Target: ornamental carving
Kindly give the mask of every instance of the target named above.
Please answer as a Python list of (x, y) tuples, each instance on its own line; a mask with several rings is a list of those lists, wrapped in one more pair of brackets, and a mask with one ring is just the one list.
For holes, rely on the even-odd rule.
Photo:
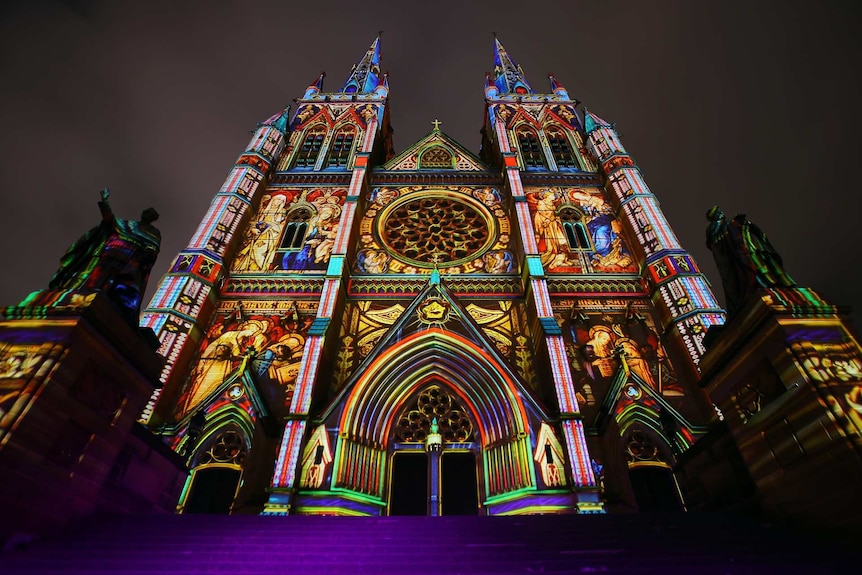
[(397, 420), (395, 432), (395, 439), (399, 442), (422, 442), (426, 439), (431, 426), (432, 420), (436, 418), (439, 426), (439, 431), (445, 442), (464, 442), (471, 441), (473, 436), (473, 424), (465, 409), (461, 406), (453, 396), (438, 386), (430, 386), (421, 392), (415, 404), (411, 407), (405, 410)]

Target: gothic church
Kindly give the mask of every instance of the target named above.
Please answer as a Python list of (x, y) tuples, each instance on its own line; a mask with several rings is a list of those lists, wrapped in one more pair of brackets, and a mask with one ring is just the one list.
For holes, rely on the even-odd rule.
[(685, 498), (672, 471), (677, 459), (703, 435), (717, 414), (698, 383), (706, 329), (724, 322), (724, 314), (694, 260), (679, 243), (632, 156), (625, 150), (613, 125), (580, 105), (552, 75), (547, 90), (536, 90), (500, 42), (495, 38), (493, 71), (485, 77), (483, 140), (477, 154), (451, 139), (435, 121), (426, 136), (396, 154), (390, 126), (388, 78), (382, 71), (378, 37), (342, 84), (327, 92), (322, 74), (298, 100), (294, 115), (285, 110), (260, 123), (185, 249), (176, 257), (143, 316), (142, 325), (154, 329), (167, 364), (142, 420), (188, 461), (190, 474), (177, 506), (180, 512), (373, 515), (494, 515), (684, 509)]

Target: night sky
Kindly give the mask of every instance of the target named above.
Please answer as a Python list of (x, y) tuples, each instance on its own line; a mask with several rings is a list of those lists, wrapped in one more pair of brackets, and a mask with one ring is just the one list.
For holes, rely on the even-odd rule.
[(857, 325), (862, 317), (862, 271), (860, 267), (860, 140), (860, 9), (852, 2), (750, 1), (562, 1), (308, 2), (30, 1), (6, 5), (0, 18), (0, 173), (2, 180), (0, 305), (14, 304), (31, 291), (45, 287), (66, 247), (98, 221), (98, 189), (109, 186), (116, 215), (134, 219), (149, 205), (159, 209), (163, 244), (146, 301), (176, 253), (185, 246), (255, 126), (298, 97), (322, 69), (327, 71), (325, 90), (336, 91), (381, 29), (383, 69), (390, 72), (390, 104), (396, 151), (401, 151), (431, 130), (431, 121), (439, 117), (442, 130), (477, 153), (483, 116), (484, 71), (492, 69), (493, 31), (523, 68), (535, 91), (546, 92), (549, 71), (592, 111), (614, 123), (683, 244), (702, 266), (722, 302), (723, 292), (704, 238), (706, 208), (717, 203), (730, 215), (743, 211), (767, 233), (799, 284), (813, 287), (835, 303), (854, 306)]

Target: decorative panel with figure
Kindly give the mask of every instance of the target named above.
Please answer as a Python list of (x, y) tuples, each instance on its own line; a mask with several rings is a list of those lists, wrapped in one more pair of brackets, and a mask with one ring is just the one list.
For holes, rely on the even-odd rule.
[(270, 410), (277, 415), (285, 414), (291, 400), (302, 357), (309, 327), (316, 312), (316, 302), (277, 301), (243, 302), (223, 300), (220, 305), (217, 316), (201, 342), (199, 356), (177, 405), (177, 416), (183, 416), (214, 397), (214, 393), (224, 385), (242, 375), (243, 371), (250, 370), (262, 396)]
[(294, 189), (290, 190), (270, 189), (263, 197), (255, 218), (247, 228), (243, 243), (234, 260), (232, 269), (235, 273), (276, 271), (281, 270), (296, 272), (322, 271), (326, 269), (335, 240), (347, 192), (343, 189), (322, 188), (318, 189)]
[(636, 273), (639, 269), (621, 234), (622, 224), (615, 216), (612, 206), (605, 200), (603, 190), (590, 188), (532, 188), (525, 190), (542, 263), (546, 270), (555, 273)]
[[(561, 322), (578, 400), (587, 425), (594, 425), (603, 405), (619, 410), (632, 403), (638, 403), (657, 414), (664, 404), (687, 417), (696, 417), (696, 408), (688, 402), (686, 393), (671, 362), (647, 302), (634, 302), (620, 299), (555, 300), (555, 308), (565, 310)], [(615, 393), (619, 397), (608, 397)]]

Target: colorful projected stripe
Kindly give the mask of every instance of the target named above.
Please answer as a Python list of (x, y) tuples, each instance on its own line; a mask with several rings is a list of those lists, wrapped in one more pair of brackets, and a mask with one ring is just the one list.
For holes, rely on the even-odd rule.
[(566, 441), (572, 468), (573, 479), (576, 485), (582, 487), (591, 487), (595, 486), (595, 480), (592, 469), (584, 435), (583, 424), (578, 420), (564, 420), (562, 423), (563, 430)]
[(301, 420), (290, 420), (286, 422), (285, 430), (280, 447), (273, 479), (272, 487), (292, 487), (296, 479), (297, 463), (301, 450), (300, 448), (306, 425), (306, 422)]
[(361, 151), (370, 153), (373, 148), (374, 138), (378, 130), (378, 122), (376, 114), (375, 114), (368, 123), (364, 137)]
[(546, 339), (548, 345), (548, 349), (558, 400), (560, 404), (560, 408), (563, 413), (576, 413), (580, 410), (574, 392), (574, 387), (565, 350), (565, 344), (562, 336), (548, 336)]
[(209, 239), (213, 234), (230, 200), (230, 196), (216, 196), (207, 213), (198, 228), (189, 245), (189, 249), (202, 249), (206, 247)]
[(538, 248), (530, 217), (528, 204), (525, 202), (517, 202), (515, 205), (518, 219), (519, 227), (521, 231), (521, 238), (527, 254), (538, 254)]
[(624, 168), (623, 171), (627, 179), (630, 183), (635, 194), (638, 195), (651, 195), (651, 192), (645, 182), (644, 182), (639, 170), (632, 168)]
[[(354, 221), (354, 216), (356, 209), (356, 202), (348, 200), (344, 203), (342, 216), (341, 216), (338, 228), (336, 240), (332, 251), (332, 255), (347, 254), (348, 245)], [(354, 175), (354, 179), (361, 179), (361, 177), (357, 178), (357, 173), (355, 170)], [(351, 183), (351, 191), (353, 188), (353, 183)]]
[(668, 249), (681, 248), (678, 240), (670, 227), (663, 214), (656, 204), (654, 197), (642, 198), (642, 206), (661, 241), (663, 248)]
[(719, 307), (712, 292), (703, 277), (687, 276), (678, 278), (686, 288), (696, 307), (702, 309), (718, 309)]
[[(495, 127), (497, 134), (497, 142), (499, 143), (502, 153), (509, 153), (512, 151), (510, 146), (508, 137), (506, 131), (506, 127), (504, 122), (496, 122)], [(495, 114), (495, 112), (490, 112)]]
[(613, 151), (617, 152), (626, 153), (625, 149), (622, 145), (615, 131), (611, 130), (603, 129), (602, 131), (605, 135), (607, 140), (611, 147)]
[(322, 291), (318, 313), (318, 317), (328, 318), (332, 316), (337, 298), (340, 284), (340, 280), (338, 279), (327, 278), (324, 282), (324, 286)]
[(532, 279), (531, 284), (534, 298), (537, 308), (537, 315), (540, 317), (553, 317), (553, 312), (551, 307), (550, 298), (546, 282), (540, 279)]
[(322, 350), (323, 338), (319, 336), (312, 336), (307, 339), (303, 353), (303, 357), (295, 388), (294, 396), (291, 403), (290, 410), (292, 414), (307, 414), (311, 396), (313, 384), (317, 376), (318, 367)]

